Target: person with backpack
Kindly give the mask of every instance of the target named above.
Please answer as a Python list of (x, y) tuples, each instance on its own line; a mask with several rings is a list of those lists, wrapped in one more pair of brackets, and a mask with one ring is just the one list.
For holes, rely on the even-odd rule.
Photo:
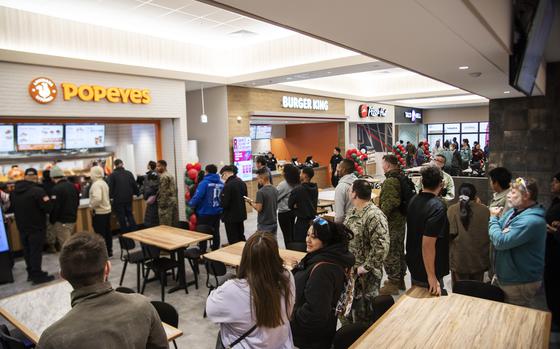
[(351, 209), (345, 220), (344, 225), (353, 232), (354, 236), (349, 245), (349, 249), (356, 259), (355, 267), (356, 275), (354, 299), (352, 306), (351, 318), (347, 319), (352, 322), (360, 322), (370, 324), (374, 322), (373, 301), (378, 294), (383, 272), (383, 264), (389, 251), (390, 239), (388, 222), (386, 217), (383, 213), (371, 200), (372, 185), (367, 180), (359, 179), (352, 184), (351, 196), (354, 208)]
[(399, 165), (397, 157), (392, 155), (385, 155), (382, 160), (382, 165), (386, 178), (382, 185), (380, 194), (379, 203), (380, 208), (387, 218), (389, 227), (390, 245), (388, 254), (383, 265), (388, 278), (378, 293), (382, 295), (399, 295), (399, 290), (405, 290), (404, 277), (407, 269), (404, 253), (405, 223), (406, 225), (406, 203), (414, 194), (414, 186), (410, 187), (406, 181), (409, 180), (402, 172)]

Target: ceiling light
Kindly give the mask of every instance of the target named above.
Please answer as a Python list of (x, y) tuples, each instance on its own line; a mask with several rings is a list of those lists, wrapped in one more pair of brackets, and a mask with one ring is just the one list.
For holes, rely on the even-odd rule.
[(201, 95), (202, 109), (202, 113), (200, 117), (201, 121), (201, 123), (207, 123), (208, 121), (208, 117), (205, 113), (204, 102), (204, 94), (202, 84), (201, 86)]
[(510, 91), (508, 90), (503, 92), (505, 93), (503, 94), (510, 94)]
[(461, 70), (465, 70), (469, 69), (469, 66), (461, 66), (457, 69)]
[(286, 80), (291, 80), (292, 78), (291, 77), (287, 77)]
[(481, 76), (483, 74), (480, 72), (472, 72), (474, 73), (469, 73), (470, 76), (473, 77), (477, 78)]

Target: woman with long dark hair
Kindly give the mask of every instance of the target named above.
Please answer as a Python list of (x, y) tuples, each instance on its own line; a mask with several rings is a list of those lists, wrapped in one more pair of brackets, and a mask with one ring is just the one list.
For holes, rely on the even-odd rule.
[(294, 339), (294, 343), (299, 349), (315, 348), (319, 349), (330, 348), (332, 340), (336, 330), (337, 319), (335, 309), (340, 296), (344, 289), (345, 277), (345, 271), (354, 265), (355, 259), (348, 249), (348, 242), (353, 236), (352, 232), (343, 225), (338, 223), (329, 222), (320, 217), (316, 217), (309, 229), (306, 241), (308, 254), (302, 260), (293, 270), (296, 284), (296, 301), (291, 323)]
[(300, 184), (300, 172), (298, 168), (291, 164), (285, 164), (283, 170), (283, 174), (284, 180), (278, 184), (277, 188), (278, 192), (278, 197), (277, 201), (278, 205), (278, 220), (284, 239), (285, 247), (294, 240), (293, 232), (295, 221), (295, 216), (294, 211), (289, 208), (288, 203), (291, 192), (296, 186)]
[(488, 233), (489, 209), (484, 205), (480, 204), (476, 196), (477, 192), (475, 186), (469, 183), (463, 183), (459, 189), (459, 202), (450, 206), (447, 212), (449, 221), (450, 231), (450, 268), (452, 272), (452, 279), (453, 283), (460, 280), (472, 280), (483, 281), (484, 272), (488, 270), (490, 265), (489, 256), (490, 243)]
[(244, 247), (241, 260), (236, 279), (229, 280), (212, 292), (207, 299), (206, 308), (208, 318), (212, 321), (221, 325), (216, 348), (233, 347), (240, 342), (239, 348), (273, 348), (284, 349), (293, 348), (289, 318), (292, 312), (295, 298), (294, 279), (290, 272), (284, 268), (275, 237), (271, 233), (256, 232), (247, 241)]

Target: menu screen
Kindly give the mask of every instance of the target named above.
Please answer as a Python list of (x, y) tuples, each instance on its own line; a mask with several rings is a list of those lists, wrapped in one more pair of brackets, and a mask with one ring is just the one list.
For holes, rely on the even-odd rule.
[(104, 147), (105, 135), (105, 125), (76, 125), (65, 125), (65, 149), (98, 148)]
[(11, 152), (15, 150), (14, 141), (14, 126), (12, 125), (0, 125), (0, 152)]
[(256, 125), (255, 138), (253, 139), (270, 139), (271, 137), (271, 126), (269, 125)]
[(238, 177), (243, 180), (252, 180), (252, 170), (253, 166), (251, 152), (251, 137), (234, 137), (233, 141), (233, 145), (234, 163), (238, 170)]
[(21, 124), (17, 126), (17, 151), (28, 150), (55, 150), (62, 149), (64, 141), (63, 134), (63, 125), (36, 124)]

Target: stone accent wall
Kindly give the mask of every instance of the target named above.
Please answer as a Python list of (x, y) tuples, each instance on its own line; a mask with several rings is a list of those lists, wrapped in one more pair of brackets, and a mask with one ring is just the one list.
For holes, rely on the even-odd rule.
[(546, 96), (490, 100), (489, 109), (490, 133), (490, 168), (501, 166), (508, 168), (516, 176), (524, 176), (533, 177), (538, 181), (539, 191), (539, 202), (548, 207), (551, 200), (550, 189), (551, 177), (560, 171), (560, 62), (547, 64), (547, 79)]

